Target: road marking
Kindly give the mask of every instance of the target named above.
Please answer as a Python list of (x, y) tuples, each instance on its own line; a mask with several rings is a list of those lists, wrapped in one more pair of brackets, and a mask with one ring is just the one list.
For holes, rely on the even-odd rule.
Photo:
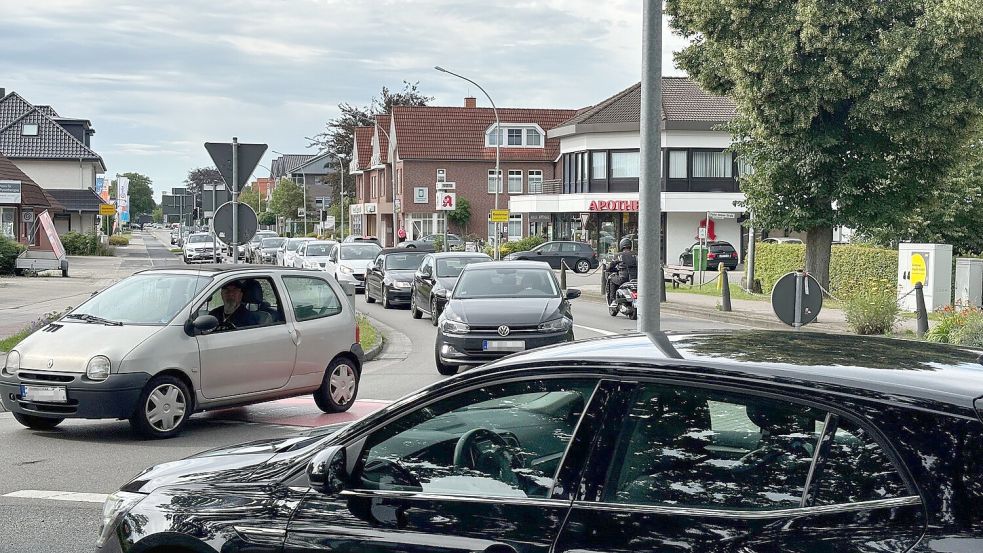
[(86, 493), (61, 491), (39, 490), (20, 490), (3, 495), (3, 497), (9, 497), (33, 499), (41, 499), (93, 503), (104, 503), (109, 494)]
[(620, 333), (585, 326), (577, 324), (574, 324), (574, 328), (577, 328), (597, 333), (603, 336), (610, 336), (617, 335)]

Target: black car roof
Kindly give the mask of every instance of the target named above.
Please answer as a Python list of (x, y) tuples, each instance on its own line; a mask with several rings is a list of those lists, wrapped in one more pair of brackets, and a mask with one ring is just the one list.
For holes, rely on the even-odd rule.
[(515, 269), (520, 268), (527, 268), (548, 270), (552, 270), (548, 263), (542, 261), (520, 260), (516, 260), (512, 261), (495, 261), (482, 263), (479, 265), (474, 265), (475, 270), (479, 269), (484, 270), (491, 270), (501, 268)]
[(818, 388), (843, 388), (892, 403), (906, 403), (910, 407), (926, 407), (925, 402), (931, 402), (973, 409), (973, 401), (983, 395), (983, 357), (979, 351), (942, 344), (890, 338), (803, 332), (763, 331), (728, 331), (704, 333), (667, 333), (664, 347), (656, 346), (647, 336), (639, 334), (592, 339), (543, 348), (512, 356), (472, 372), (499, 371), (511, 365), (546, 362), (571, 364), (610, 365), (626, 370), (644, 373), (668, 368), (714, 379), (758, 380), (782, 386)]
[[(431, 254), (436, 258), (461, 257), (471, 257), (482, 256), (491, 258), (482, 252), (461, 252), (457, 251), (447, 252), (438, 252), (428, 251), (427, 253)], [(401, 248), (405, 251), (406, 248)]]

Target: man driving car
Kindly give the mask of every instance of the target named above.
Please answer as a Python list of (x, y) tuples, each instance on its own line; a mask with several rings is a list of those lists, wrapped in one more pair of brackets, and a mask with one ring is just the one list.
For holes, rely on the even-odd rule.
[(244, 286), (239, 280), (232, 280), (221, 287), (221, 296), (223, 305), (212, 310), (208, 313), (220, 321), (216, 331), (234, 330), (239, 328), (258, 324), (256, 315), (247, 309), (243, 301)]

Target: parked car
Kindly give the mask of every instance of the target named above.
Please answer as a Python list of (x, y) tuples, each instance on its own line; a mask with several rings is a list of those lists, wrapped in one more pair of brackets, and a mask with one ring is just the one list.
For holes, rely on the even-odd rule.
[(301, 237), (299, 238), (291, 238), (287, 239), (283, 246), (277, 251), (277, 264), (281, 266), (290, 267), (294, 267), (294, 258), (299, 247), (304, 243), (316, 240), (315, 238), (307, 237)]
[(266, 264), (275, 264), (277, 251), (281, 248), (287, 239), (283, 237), (273, 237), (262, 239), (259, 246), (256, 251), (256, 262)]
[(352, 284), (357, 292), (364, 291), (366, 267), (376, 256), (382, 248), (373, 242), (338, 243), (331, 250), (324, 270), (335, 277), (338, 282)]
[(579, 273), (584, 273), (597, 268), (599, 263), (597, 254), (591, 245), (585, 242), (569, 241), (553, 241), (544, 243), (528, 251), (515, 252), (507, 255), (504, 259), (509, 261), (516, 260), (526, 260), (546, 262), (554, 269), (561, 269), (561, 262), (565, 262), (567, 267)]
[(796, 244), (803, 244), (803, 241), (801, 239), (792, 237), (770, 237), (762, 240), (762, 242), (767, 243), (773, 243)]
[[(707, 270), (718, 270), (720, 264), (724, 264), (728, 270), (736, 270), (739, 262), (739, 255), (730, 243), (723, 241), (712, 241), (707, 244), (709, 248), (707, 255)], [(701, 244), (697, 242), (685, 249), (679, 257), (679, 265), (692, 266), (693, 262), (692, 248)]]
[[(415, 240), (406, 241), (401, 244), (401, 247), (409, 248), (434, 249), (437, 240), (443, 240), (443, 234), (430, 234)], [(464, 248), (465, 242), (457, 234), (448, 233), (447, 238), (448, 248)]]
[[(363, 357), (354, 314), (342, 288), (327, 276), (305, 271), (247, 266), (210, 266), (199, 269), (149, 269), (127, 278), (98, 293), (58, 321), (29, 336), (12, 348), (0, 378), (3, 405), (22, 424), (33, 429), (50, 429), (66, 418), (126, 419), (144, 437), (165, 438), (179, 434), (193, 412), (311, 393), (319, 409), (329, 413), (347, 410), (356, 397)], [(232, 304), (233, 315), (225, 316), (223, 310)], [(306, 338), (297, 342), (290, 337), (300, 334)]]
[(455, 375), (460, 365), (480, 365), (512, 353), (573, 340), (573, 314), (569, 301), (580, 296), (580, 290), (572, 289), (562, 290), (553, 272), (546, 264), (539, 262), (500, 262), (472, 264), (464, 268), (438, 320), (438, 331), (435, 343), (435, 361), (438, 372), (443, 375)]
[(215, 243), (211, 234), (205, 233), (194, 233), (189, 236), (183, 247), (183, 259), (185, 263), (202, 262), (212, 262), (215, 260), (214, 247)]
[(367, 236), (349, 235), (343, 239), (342, 243), (370, 242), (379, 245), (381, 248), (381, 242), (377, 237), (373, 236)]
[(302, 243), (294, 257), (294, 267), (299, 268), (321, 270), (325, 268), (329, 259), (330, 250), (339, 242), (333, 241), (314, 240)]
[(399, 248), (381, 250), (374, 260), (367, 266), (365, 286), (365, 298), (367, 303), (373, 303), (378, 299), (384, 309), (389, 309), (393, 304), (410, 303), (414, 276), (428, 252), (422, 251), (409, 251)]
[(419, 270), (415, 273), (411, 293), (411, 303), (410, 307), (411, 315), (414, 319), (420, 319), (423, 315), (427, 315), (433, 325), (437, 326), (437, 321), (458, 278), (466, 266), (470, 264), (490, 261), (493, 259), (486, 254), (471, 252), (438, 252), (427, 255), (421, 263)]

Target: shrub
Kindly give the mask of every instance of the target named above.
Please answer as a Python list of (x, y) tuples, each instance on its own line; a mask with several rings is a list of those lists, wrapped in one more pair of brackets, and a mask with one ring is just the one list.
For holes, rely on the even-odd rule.
[[(831, 252), (830, 271), (830, 293), (835, 296), (848, 296), (866, 291), (874, 281), (885, 281), (896, 284), (898, 257), (898, 251), (857, 244), (848, 245), (834, 245)], [(781, 244), (759, 243), (756, 246), (756, 265), (755, 277), (761, 280), (763, 291), (768, 294), (779, 278), (790, 272), (805, 267), (805, 244)]]
[(129, 237), (122, 235), (111, 235), (108, 240), (109, 245), (114, 246), (129, 246)]
[(14, 273), (16, 257), (27, 248), (21, 244), (0, 236), (0, 274), (10, 274)]
[(949, 337), (950, 343), (958, 345), (979, 348), (983, 348), (983, 311), (975, 310), (964, 319), (962, 326), (954, 328)]
[[(951, 306), (947, 306), (938, 311), (939, 318), (926, 334), (926, 339), (933, 342), (948, 343), (962, 343), (961, 340), (972, 341), (974, 332), (972, 328), (976, 328), (976, 336), (980, 335), (979, 326), (983, 320), (983, 311), (977, 308), (958, 308)], [(971, 327), (964, 336), (963, 329), (967, 327)], [(982, 343), (979, 347), (983, 347)]]
[(99, 241), (95, 234), (85, 234), (77, 232), (70, 232), (61, 237), (62, 242), (68, 255), (92, 255), (95, 251), (97, 245)]
[(511, 253), (530, 250), (546, 241), (540, 236), (531, 236), (519, 240), (506, 242), (501, 245), (501, 254), (503, 257)]
[(847, 322), (852, 330), (858, 334), (863, 335), (885, 334), (893, 329), (899, 317), (899, 310), (895, 291), (881, 287), (872, 287), (865, 290), (853, 293), (846, 297), (844, 307)]

